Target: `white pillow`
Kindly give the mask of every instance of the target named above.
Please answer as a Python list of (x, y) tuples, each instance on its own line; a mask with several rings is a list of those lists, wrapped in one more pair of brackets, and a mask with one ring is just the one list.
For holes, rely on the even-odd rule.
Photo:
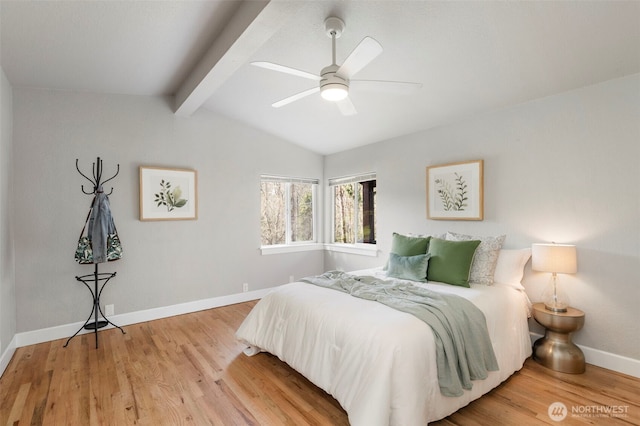
[(524, 267), (531, 256), (531, 248), (527, 248), (523, 249), (504, 249), (500, 250), (494, 274), (494, 283), (497, 284), (505, 285), (524, 290), (524, 288), (521, 283), (524, 273)]
[(492, 285), (494, 281), (494, 276), (496, 265), (498, 260), (499, 252), (504, 242), (506, 235), (486, 237), (478, 237), (450, 232), (446, 233), (446, 239), (452, 241), (458, 241), (479, 240), (480, 243), (476, 250), (471, 267), (469, 281), (472, 284)]

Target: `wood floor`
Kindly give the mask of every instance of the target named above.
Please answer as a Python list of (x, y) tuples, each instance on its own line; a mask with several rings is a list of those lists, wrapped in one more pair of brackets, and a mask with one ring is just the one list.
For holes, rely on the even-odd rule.
[[(0, 380), (0, 425), (240, 425), (348, 425), (346, 413), (335, 400), (272, 355), (266, 354), (249, 357), (242, 354), (243, 345), (235, 340), (234, 332), (255, 302), (239, 304), (125, 327), (126, 335), (115, 329), (100, 331), (100, 347), (96, 351), (93, 334), (78, 336), (64, 349), (62, 340), (19, 348)], [(640, 380), (589, 365), (584, 375), (557, 374), (528, 359), (523, 369), (486, 396), (433, 425), (454, 425), (619, 424), (623, 425), (640, 424)], [(547, 414), (549, 405), (561, 401), (568, 409), (569, 415), (563, 422), (553, 422)], [(612, 409), (618, 412), (614, 415), (602, 412)]]

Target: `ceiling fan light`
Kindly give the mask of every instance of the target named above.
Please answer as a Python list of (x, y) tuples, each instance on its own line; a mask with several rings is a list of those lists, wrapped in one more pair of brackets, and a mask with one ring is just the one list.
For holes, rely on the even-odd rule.
[(348, 95), (348, 87), (343, 84), (337, 83), (326, 83), (321, 88), (321, 95), (323, 99), (330, 101), (336, 102), (345, 99)]

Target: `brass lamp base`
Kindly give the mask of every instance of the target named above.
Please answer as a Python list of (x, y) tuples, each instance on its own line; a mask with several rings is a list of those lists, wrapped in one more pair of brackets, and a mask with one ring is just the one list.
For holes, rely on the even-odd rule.
[(545, 309), (546, 309), (553, 312), (567, 312), (567, 308), (566, 304), (556, 303), (545, 303)]

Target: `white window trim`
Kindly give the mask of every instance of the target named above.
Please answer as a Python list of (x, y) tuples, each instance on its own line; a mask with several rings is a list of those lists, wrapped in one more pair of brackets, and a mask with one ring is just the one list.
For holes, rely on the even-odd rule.
[[(362, 243), (323, 243), (318, 241), (318, 236), (317, 229), (319, 218), (318, 214), (320, 210), (318, 197), (319, 191), (319, 183), (317, 179), (294, 178), (290, 178), (272, 175), (261, 175), (261, 180), (268, 180), (284, 182), (294, 182), (315, 183), (313, 189), (314, 241), (304, 242), (288, 242), (284, 244), (261, 246), (260, 249), (261, 255), (271, 255), (312, 251), (321, 251), (351, 254), (372, 257), (377, 257), (379, 253), (376, 244)], [(342, 184), (359, 182), (376, 179), (376, 173), (372, 172), (353, 176), (331, 179), (329, 179), (329, 187)], [(333, 211), (334, 207), (332, 204), (330, 217), (331, 219), (331, 239), (333, 240), (334, 219)], [(291, 214), (287, 209), (287, 215)], [(333, 200), (333, 196), (329, 197)], [(287, 223), (291, 222), (287, 219)]]
[(377, 173), (373, 172), (366, 173), (350, 176), (336, 178), (332, 178), (328, 179), (329, 186), (333, 186), (346, 184), (351, 183), (363, 182), (376, 179), (376, 174)]
[(300, 244), (262, 246), (260, 247), (261, 255), (270, 255), (312, 251), (321, 251), (345, 253), (373, 257), (378, 257), (378, 252), (377, 245), (373, 244), (363, 244), (321, 243), (298, 243)]
[[(286, 227), (285, 238), (285, 244), (261, 246), (262, 254), (272, 254), (288, 252), (308, 251), (302, 247), (311, 246), (319, 244), (318, 241), (318, 191), (319, 179), (290, 177), (270, 175), (260, 175), (260, 182), (268, 181), (275, 182), (281, 182), (286, 184), (285, 197), (285, 223)], [(312, 222), (313, 232), (312, 240), (307, 241), (295, 242), (291, 242), (291, 207), (290, 192), (292, 183), (305, 183), (312, 184), (312, 212), (313, 218)]]
[(260, 250), (262, 255), (269, 255), (278, 254), (299, 252), (314, 251), (324, 250), (324, 245), (321, 243), (292, 243), (294, 244), (287, 245), (283, 244), (279, 245), (261, 246)]
[(355, 244), (333, 243), (327, 243), (324, 246), (325, 251), (353, 254), (372, 257), (377, 257), (378, 253), (377, 244), (371, 244), (359, 243)]
[[(372, 246), (375, 250), (376, 244), (362, 243), (339, 243), (335, 242), (335, 195), (332, 187), (346, 184), (363, 182), (377, 179), (375, 171), (351, 176), (336, 178), (332, 178), (328, 179), (329, 195), (331, 200), (330, 209), (330, 238), (332, 242), (325, 245), (327, 246), (338, 247), (341, 249), (331, 250), (348, 253), (357, 254), (372, 255), (362, 253), (362, 247)], [(357, 208), (354, 214), (354, 229), (357, 229), (357, 225), (359, 220)], [(359, 189), (358, 186), (356, 184), (354, 197), (355, 197), (357, 201)], [(372, 256), (377, 256), (377, 249), (375, 251), (376, 253)]]

